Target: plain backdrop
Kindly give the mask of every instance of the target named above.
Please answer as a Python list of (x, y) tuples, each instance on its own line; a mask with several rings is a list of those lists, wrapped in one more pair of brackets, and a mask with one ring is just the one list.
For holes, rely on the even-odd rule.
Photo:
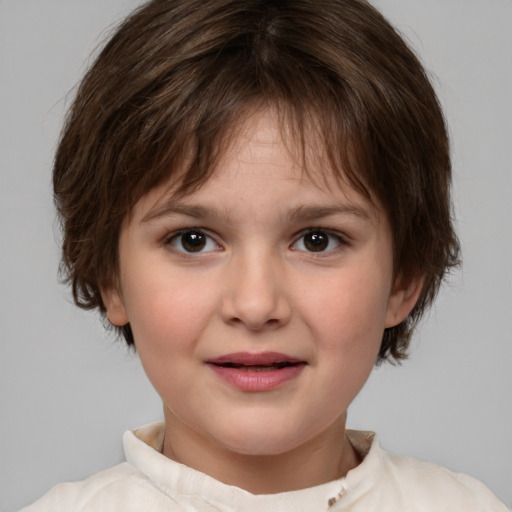
[[(0, 510), (12, 511), (35, 499), (59, 481), (79, 479), (122, 460), (121, 432), (162, 418), (160, 402), (142, 372), (136, 359), (104, 332), (96, 315), (74, 308), (67, 289), (56, 281), (59, 253), (50, 184), (52, 158), (66, 105), (90, 58), (113, 25), (141, 2), (129, 0), (0, 0), (0, 287)], [(374, 0), (374, 4), (389, 17), (410, 42), (432, 74), (450, 125), (453, 147), (457, 223), (463, 247), (464, 268), (452, 277), (414, 341), (411, 359), (401, 367), (384, 366), (376, 371), (349, 411), (350, 427), (377, 430), (385, 449), (432, 461), (475, 476), (487, 484), (508, 506), (512, 505), (512, 200), (512, 0)]]

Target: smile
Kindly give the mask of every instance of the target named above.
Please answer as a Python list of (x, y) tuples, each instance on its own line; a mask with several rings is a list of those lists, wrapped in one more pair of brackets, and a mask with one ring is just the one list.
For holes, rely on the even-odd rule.
[(252, 392), (270, 391), (297, 377), (303, 370), (307, 363), (296, 358), (283, 354), (272, 352), (259, 353), (261, 354), (243, 353), (229, 354), (206, 361), (207, 365), (225, 382), (243, 391)]

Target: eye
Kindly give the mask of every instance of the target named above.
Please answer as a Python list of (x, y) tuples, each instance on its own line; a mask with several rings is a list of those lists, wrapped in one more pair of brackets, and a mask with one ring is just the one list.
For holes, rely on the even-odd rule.
[(312, 229), (303, 234), (291, 247), (295, 250), (318, 253), (331, 251), (336, 249), (342, 245), (343, 243), (341, 236), (321, 229)]
[(190, 229), (181, 231), (173, 235), (168, 239), (167, 244), (171, 246), (178, 251), (186, 253), (201, 253), (214, 251), (220, 248), (218, 244), (209, 236), (200, 230), (194, 229)]

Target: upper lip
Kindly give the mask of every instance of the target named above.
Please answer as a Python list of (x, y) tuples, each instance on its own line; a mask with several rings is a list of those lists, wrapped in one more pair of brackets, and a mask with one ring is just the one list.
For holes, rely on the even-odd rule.
[(251, 353), (249, 352), (237, 352), (228, 354), (227, 354), (207, 360), (206, 363), (219, 365), (228, 364), (232, 364), (250, 366), (271, 365), (281, 363), (287, 363), (291, 364), (300, 363), (305, 363), (305, 361), (282, 353), (274, 352)]

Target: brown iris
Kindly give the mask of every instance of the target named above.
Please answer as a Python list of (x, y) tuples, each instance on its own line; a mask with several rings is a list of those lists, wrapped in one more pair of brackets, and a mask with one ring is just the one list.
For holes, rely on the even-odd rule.
[(318, 252), (325, 251), (329, 244), (329, 236), (325, 232), (319, 231), (314, 231), (304, 235), (304, 245), (308, 251), (314, 252)]
[(181, 234), (181, 243), (184, 249), (188, 252), (199, 252), (205, 248), (207, 239), (205, 234), (199, 231), (189, 231)]

